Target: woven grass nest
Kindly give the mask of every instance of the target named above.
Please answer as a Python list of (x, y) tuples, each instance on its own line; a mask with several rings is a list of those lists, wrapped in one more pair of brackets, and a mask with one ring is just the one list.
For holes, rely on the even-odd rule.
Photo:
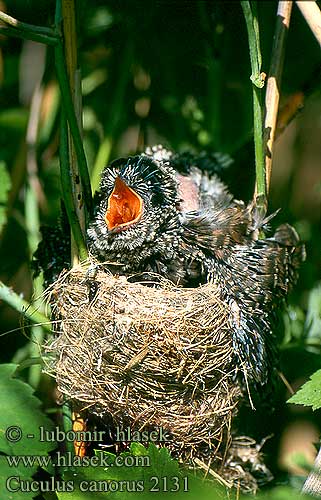
[(92, 263), (88, 271), (88, 266), (78, 266), (67, 272), (63, 272), (48, 292), (54, 315), (58, 320), (55, 327), (56, 335), (45, 347), (45, 351), (50, 353), (47, 371), (56, 377), (58, 388), (65, 398), (101, 417), (110, 417), (116, 426), (143, 431), (162, 427), (172, 438), (166, 445), (175, 455), (185, 460), (209, 460), (214, 464), (222, 463), (230, 438), (231, 420), (242, 397), (242, 392), (236, 381), (237, 368), (233, 354), (232, 337), (229, 321), (228, 306), (219, 299), (215, 285), (208, 284), (192, 289), (178, 288), (164, 279), (152, 280), (148, 283), (131, 282), (122, 276), (116, 277)]

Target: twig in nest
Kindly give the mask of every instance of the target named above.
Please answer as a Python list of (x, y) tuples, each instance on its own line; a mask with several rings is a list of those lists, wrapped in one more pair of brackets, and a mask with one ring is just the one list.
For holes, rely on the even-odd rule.
[(194, 462), (198, 465), (199, 468), (204, 470), (211, 475), (221, 484), (226, 487), (230, 489), (233, 487), (233, 483), (229, 481), (226, 480), (222, 477), (216, 472), (205, 464), (204, 462), (197, 458), (194, 458)]

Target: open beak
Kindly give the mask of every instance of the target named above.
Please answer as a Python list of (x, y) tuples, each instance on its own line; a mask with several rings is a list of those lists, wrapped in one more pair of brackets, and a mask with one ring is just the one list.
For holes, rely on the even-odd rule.
[(105, 220), (109, 231), (110, 231), (116, 228), (120, 229), (124, 229), (129, 226), (140, 220), (142, 214), (143, 204), (142, 198), (129, 187), (128, 187), (124, 181), (117, 177), (115, 181), (114, 188), (108, 200), (108, 207), (105, 216)]

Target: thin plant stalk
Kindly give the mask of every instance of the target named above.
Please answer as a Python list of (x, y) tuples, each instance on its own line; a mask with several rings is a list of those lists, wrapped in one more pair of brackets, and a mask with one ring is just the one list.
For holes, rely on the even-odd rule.
[(319, 7), (316, 1), (308, 1), (296, 1), (296, 4), (306, 21), (315, 37), (321, 47), (321, 12)]
[(45, 44), (50, 46), (54, 46), (58, 44), (59, 42), (56, 38), (48, 37), (48, 36), (35, 33), (30, 33), (9, 27), (6, 27), (0, 26), (0, 34), (3, 36), (10, 36), (27, 40), (31, 40), (36, 42)]
[[(57, 72), (60, 76), (60, 83), (65, 86), (61, 88), (62, 96), (61, 137), (60, 146), (61, 182), (68, 218), (72, 229), (71, 248), (71, 260), (73, 266), (87, 258), (88, 254), (84, 238), (86, 227), (85, 203), (90, 214), (92, 210), (92, 201), (90, 181), (88, 170), (81, 139), (82, 119), (81, 79), (77, 63), (77, 50), (75, 0), (57, 0), (56, 7), (56, 23), (61, 12), (63, 17), (64, 53), (61, 48), (55, 48), (56, 64)], [(65, 403), (63, 415), (63, 425), (66, 432), (75, 426), (71, 415), (69, 406)], [(72, 455), (74, 453), (72, 443), (66, 443), (67, 449)]]
[[(81, 84), (80, 73), (78, 69), (76, 20), (75, 5), (75, 0), (62, 0), (61, 4), (63, 21), (63, 33), (65, 62), (68, 76), (69, 86), (79, 132), (82, 136), (82, 105)], [(86, 230), (86, 221), (85, 206), (83, 202), (83, 194), (82, 179), (79, 173), (79, 169), (77, 157), (69, 126), (67, 132), (68, 138), (69, 158), (70, 170), (73, 181), (73, 190), (74, 204), (81, 229), (84, 235)], [(77, 263), (76, 249), (74, 247), (75, 242), (71, 241), (72, 255), (72, 262)], [(88, 177), (87, 182), (90, 182)]]
[(74, 205), (73, 190), (72, 175), (70, 167), (69, 155), (68, 138), (67, 122), (64, 110), (63, 109), (61, 114), (60, 137), (60, 169), (62, 193), (68, 219), (71, 229), (73, 238), (77, 246), (79, 258), (82, 262), (88, 258), (88, 253), (84, 237)]
[(11, 16), (0, 10), (0, 20), (6, 25), (5, 27), (1, 26), (0, 29), (0, 33), (8, 35), (31, 40), (50, 45), (54, 46), (59, 43), (59, 36), (56, 31), (50, 28), (35, 25), (19, 21)]
[(82, 182), (84, 194), (84, 201), (90, 214), (92, 207), (92, 201), (90, 181), (86, 159), (83, 147), (82, 140), (78, 125), (71, 94), (66, 66), (61, 34), (59, 30), (59, 25), (61, 21), (61, 11), (60, 0), (57, 0), (56, 15), (56, 28), (54, 29), (38, 26), (22, 22), (0, 11), (0, 20), (9, 26), (7, 27), (0, 27), (0, 31), (12, 36), (25, 38), (55, 46), (55, 60), (57, 77), (61, 93), (62, 99), (71, 133), (79, 167), (79, 176), (75, 176), (76, 179), (80, 178)]
[[(44, 328), (40, 326), (31, 325), (30, 329), (31, 333), (31, 336), (29, 344), (29, 355), (31, 359), (36, 358), (40, 356), (40, 351), (44, 341), (45, 333)], [(43, 306), (41, 302), (41, 299), (43, 291), (43, 280), (41, 276), (39, 276), (33, 280), (33, 297), (32, 304), (36, 307), (41, 311), (43, 310)], [(35, 364), (30, 367), (28, 379), (29, 384), (36, 389), (40, 383), (41, 375), (42, 370), (40, 364)], [(31, 198), (31, 192), (29, 197)], [(27, 206), (26, 209), (28, 211)]]
[(273, 148), (276, 130), (280, 93), (281, 82), (284, 58), (286, 37), (289, 27), (293, 1), (279, 1), (278, 5), (276, 25), (273, 45), (271, 57), (271, 63), (267, 82), (265, 104), (266, 109), (265, 124), (265, 161), (266, 183), (267, 195), (269, 191), (272, 167)]
[(62, 190), (72, 234), (72, 262), (74, 266), (78, 261), (78, 257), (82, 260), (86, 259), (88, 255), (84, 238), (86, 224), (85, 203), (89, 212), (91, 214), (92, 206), (92, 201), (90, 181), (80, 130), (81, 120), (81, 107), (79, 103), (82, 95), (76, 90), (80, 85), (76, 76), (76, 68), (77, 64), (76, 49), (75, 34), (75, 22), (74, 1), (61, 3), (61, 0), (56, 1), (56, 25), (61, 23), (63, 9), (64, 19), (65, 51), (62, 46), (55, 47), (55, 59), (57, 76), (61, 92), (62, 108), (60, 152)]
[(51, 332), (51, 323), (47, 317), (34, 305), (26, 301), (3, 283), (0, 281), (0, 299), (12, 307), (21, 314), (28, 319), (33, 323), (43, 327), (46, 331)]
[[(37, 248), (40, 239), (39, 228), (40, 224), (39, 205), (39, 193), (42, 193), (37, 173), (37, 160), (36, 149), (40, 112), (42, 97), (42, 90), (39, 82), (36, 86), (31, 103), (26, 142), (27, 142), (27, 170), (28, 174), (25, 199), (25, 218), (29, 251), (31, 259)], [(31, 337), (29, 347), (29, 357), (34, 358), (39, 357), (40, 352), (40, 347), (43, 343), (44, 337), (44, 330), (40, 327), (31, 326)], [(33, 298), (32, 303), (41, 310), (43, 307), (40, 300), (43, 292), (43, 277), (39, 276), (33, 279)], [(30, 367), (29, 374), (29, 384), (36, 389), (39, 384), (41, 376), (41, 365), (35, 364)]]
[(61, 92), (62, 102), (72, 137), (77, 156), (80, 178), (81, 178), (84, 192), (84, 201), (88, 208), (88, 211), (91, 212), (92, 204), (92, 200), (90, 182), (85, 154), (76, 116), (71, 95), (64, 58), (63, 50), (61, 46), (55, 48), (55, 60), (57, 76)]
[[(83, 206), (85, 204), (89, 213), (92, 213), (92, 200), (90, 180), (82, 139), (79, 126), (80, 120), (76, 117), (74, 94), (71, 89), (75, 89), (75, 84), (70, 84), (71, 74), (73, 81), (76, 78), (75, 73), (71, 67), (66, 68), (65, 57), (69, 62), (74, 60), (69, 56), (65, 56), (71, 46), (71, 42), (67, 42), (65, 52), (62, 43), (55, 47), (55, 64), (57, 77), (61, 93), (62, 105), (69, 125), (73, 146), (75, 150), (77, 161), (72, 164), (73, 186), (74, 189), (73, 194), (76, 213), (80, 216), (81, 227), (85, 226), (83, 220), (85, 216)], [(61, 24), (62, 17), (61, 4), (61, 0), (56, 0), (56, 10), (55, 21), (57, 26)], [(74, 15), (73, 4), (66, 17)], [(68, 39), (71, 35), (75, 36), (75, 33), (71, 34), (64, 30), (65, 36)]]
[[(69, 404), (68, 403), (64, 403), (62, 409), (62, 422), (65, 433), (70, 432), (68, 431), (73, 431), (73, 425), (72, 412)], [(67, 452), (69, 452), (71, 456), (75, 455), (75, 450), (74, 445), (72, 440), (66, 440), (65, 443), (66, 448)]]
[(262, 215), (266, 212), (267, 206), (266, 184), (265, 177), (264, 151), (263, 140), (263, 104), (262, 89), (264, 86), (264, 75), (261, 71), (262, 61), (260, 47), (258, 19), (256, 6), (256, 2), (252, 2), (252, 8), (249, 1), (241, 1), (242, 7), (247, 29), (249, 44), (251, 67), (251, 74), (250, 79), (252, 83), (253, 97), (254, 136), (256, 175), (256, 181), (255, 200), (257, 208)]

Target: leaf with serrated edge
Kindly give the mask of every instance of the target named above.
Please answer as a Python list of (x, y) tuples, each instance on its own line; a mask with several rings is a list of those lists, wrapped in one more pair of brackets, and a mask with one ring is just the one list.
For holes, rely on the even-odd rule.
[[(198, 477), (189, 475), (188, 480), (188, 494), (184, 489), (184, 477), (189, 474), (185, 471), (179, 469), (178, 462), (172, 458), (167, 448), (157, 448), (152, 442), (147, 448), (140, 443), (131, 443), (130, 452), (124, 452), (120, 454), (123, 458), (129, 455), (138, 457), (149, 456), (150, 460), (150, 466), (136, 466), (128, 467), (124, 466), (118, 467), (114, 464), (109, 467), (78, 467), (64, 471), (63, 480), (68, 481), (72, 480), (74, 485), (74, 492), (57, 492), (59, 500), (98, 500), (106, 497), (117, 500), (124, 500), (135, 495), (144, 500), (163, 498), (165, 493), (162, 489), (163, 477), (167, 480), (168, 489), (174, 484), (173, 478), (179, 478), (180, 490), (173, 492), (167, 491), (165, 494), (176, 500), (197, 500), (201, 498), (205, 500), (216, 500), (222, 497), (222, 491), (218, 492), (218, 484), (210, 483), (205, 483)], [(111, 481), (119, 490), (115, 491), (99, 491), (100, 486)], [(96, 457), (101, 453), (108, 456), (112, 463), (117, 456), (109, 452), (95, 450)], [(155, 480), (151, 480), (152, 476), (158, 478), (159, 491), (150, 491), (155, 485)], [(92, 491), (81, 491), (81, 484), (86, 484), (88, 489), (92, 488)], [(135, 491), (139, 484), (144, 487), (143, 491)]]
[(288, 403), (300, 404), (306, 406), (311, 406), (313, 410), (321, 409), (321, 370), (318, 370), (311, 376), (309, 381), (304, 384), (298, 391), (298, 392), (291, 397), (288, 401)]

